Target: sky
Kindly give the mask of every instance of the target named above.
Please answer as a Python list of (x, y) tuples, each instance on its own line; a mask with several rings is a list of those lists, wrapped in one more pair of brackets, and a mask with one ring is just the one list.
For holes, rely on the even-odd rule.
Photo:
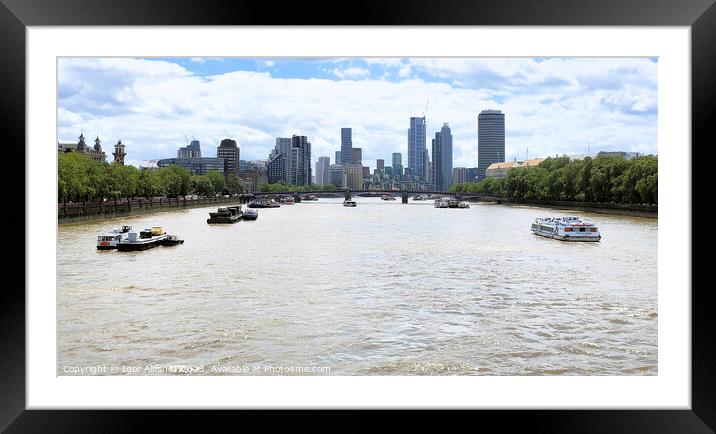
[(390, 165), (392, 152), (403, 152), (403, 164), (407, 165), (407, 132), (410, 117), (426, 115), (428, 152), (433, 137), (447, 121), (453, 134), (453, 167), (477, 167), (477, 117), (481, 110), (491, 109), (505, 112), (506, 161), (603, 151), (627, 151), (657, 154), (657, 59), (653, 58), (171, 58), (59, 58), (58, 63), (58, 141), (74, 143), (82, 131), (91, 145), (98, 134), (108, 155), (119, 138), (126, 146), (126, 163), (138, 165), (147, 160), (176, 157), (177, 149), (195, 138), (200, 141), (203, 156), (214, 157), (219, 142), (227, 137), (238, 141), (242, 160), (266, 159), (278, 136), (305, 135), (312, 144), (312, 161), (328, 155), (333, 163), (335, 151), (340, 149), (340, 128), (353, 128), (353, 146), (362, 148), (363, 164), (374, 168), (378, 158)]

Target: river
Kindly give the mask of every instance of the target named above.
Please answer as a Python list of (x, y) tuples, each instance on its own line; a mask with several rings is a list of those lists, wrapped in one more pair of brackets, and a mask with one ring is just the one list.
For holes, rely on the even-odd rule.
[[(117, 374), (157, 375), (179, 373), (257, 375), (657, 375), (657, 220), (530, 207), (472, 203), (470, 209), (435, 209), (430, 201), (408, 203), (356, 197), (356, 208), (341, 207), (342, 199), (326, 199), (259, 211), (259, 219), (230, 225), (207, 225), (206, 218), (216, 207), (175, 210), (122, 218), (60, 225), (58, 229), (57, 273), (58, 375)], [(183, 245), (127, 253), (95, 250), (97, 233), (128, 223), (136, 229), (158, 225), (186, 240)], [(535, 216), (580, 215), (595, 219), (603, 236), (599, 243), (567, 243), (535, 236), (529, 230)], [(98, 366), (113, 366), (111, 371), (87, 371)]]

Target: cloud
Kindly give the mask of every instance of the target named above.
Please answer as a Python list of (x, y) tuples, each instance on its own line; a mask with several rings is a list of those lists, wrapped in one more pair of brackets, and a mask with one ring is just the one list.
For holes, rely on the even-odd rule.
[(354, 67), (350, 67), (346, 68), (335, 68), (332, 72), (337, 76), (342, 79), (351, 78), (358, 78), (365, 77), (370, 75), (370, 71), (366, 68)]
[(506, 159), (523, 158), (528, 147), (530, 157), (586, 152), (588, 144), (592, 150), (624, 150), (656, 153), (657, 137), (656, 63), (643, 59), (355, 59), (334, 63), (320, 79), (317, 72), (325, 71), (313, 59), (311, 65), (317, 73), (293, 74), (282, 68), (282, 60), (276, 60), (271, 71), (241, 70), (209, 75), (197, 75), (177, 64), (166, 60), (84, 59), (59, 60), (58, 136), (61, 141), (75, 141), (80, 131), (98, 132), (108, 150), (119, 137), (126, 144), (129, 162), (172, 157), (187, 137), (200, 139), (204, 156), (213, 156), (221, 138), (234, 138), (240, 143), (242, 159), (264, 159), (275, 144), (275, 136), (307, 135), (312, 143), (312, 158), (331, 156), (340, 146), (340, 127), (353, 127), (353, 145), (363, 148), (364, 165), (374, 166), (377, 157), (390, 161), (391, 152), (407, 153), (407, 132), (410, 116), (422, 116), (426, 101), (430, 100), (427, 116), (428, 150), (431, 136), (447, 121), (453, 130), (454, 166), (475, 167), (477, 149), (477, 114), (486, 108), (499, 109), (506, 113)]

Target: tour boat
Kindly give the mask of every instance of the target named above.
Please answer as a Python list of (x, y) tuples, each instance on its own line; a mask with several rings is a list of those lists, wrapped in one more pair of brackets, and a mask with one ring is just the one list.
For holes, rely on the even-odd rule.
[(218, 208), (217, 212), (210, 212), (210, 218), (206, 220), (208, 224), (227, 224), (234, 223), (238, 222), (241, 218), (243, 213), (241, 206), (234, 206), (230, 207), (222, 207)]
[(395, 196), (387, 194), (385, 194), (381, 196), (382, 201), (383, 200), (396, 200)]
[(538, 218), (531, 224), (531, 229), (534, 234), (563, 241), (579, 241), (596, 242), (600, 241), (601, 237), (598, 227), (591, 220), (578, 217), (556, 217)]
[(356, 207), (357, 205), (355, 201), (351, 200), (346, 200), (343, 202), (343, 206), (346, 207)]
[(317, 201), (319, 200), (317, 196), (308, 194), (310, 195), (308, 195), (302, 198), (303, 201)]
[(243, 214), (243, 219), (246, 220), (256, 220), (258, 216), (258, 211), (257, 211), (253, 209), (247, 209)]
[(118, 244), (122, 238), (126, 238), (128, 233), (132, 228), (131, 226), (125, 225), (115, 229), (106, 234), (99, 235), (97, 238), (97, 250), (105, 250), (116, 249)]
[(275, 202), (276, 201), (265, 199), (256, 199), (248, 204), (249, 209), (250, 208), (275, 208), (280, 207), (280, 204)]
[(434, 200), (434, 207), (437, 208), (469, 208), (469, 205), (460, 201), (460, 200), (452, 198), (439, 198)]
[(163, 244), (167, 236), (164, 230), (160, 227), (153, 227), (150, 229), (144, 229), (138, 233), (133, 231), (128, 232), (127, 237), (120, 240), (117, 244), (117, 251), (133, 251), (144, 250), (158, 246)]

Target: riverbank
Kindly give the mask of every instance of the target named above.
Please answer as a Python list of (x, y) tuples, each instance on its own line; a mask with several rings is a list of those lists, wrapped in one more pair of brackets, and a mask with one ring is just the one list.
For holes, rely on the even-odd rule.
[(513, 206), (518, 205), (537, 206), (551, 208), (568, 209), (594, 213), (618, 215), (653, 218), (658, 218), (658, 206), (654, 205), (626, 204), (568, 201), (543, 201), (533, 200), (531, 201), (502, 201), (501, 204)]
[(246, 198), (241, 196), (234, 197), (194, 198), (157, 198), (149, 199), (135, 198), (131, 200), (113, 200), (101, 202), (82, 202), (58, 204), (57, 212), (58, 224), (73, 223), (84, 221), (89, 221), (144, 214), (174, 210), (180, 208), (193, 208), (211, 205), (233, 205), (246, 203)]

